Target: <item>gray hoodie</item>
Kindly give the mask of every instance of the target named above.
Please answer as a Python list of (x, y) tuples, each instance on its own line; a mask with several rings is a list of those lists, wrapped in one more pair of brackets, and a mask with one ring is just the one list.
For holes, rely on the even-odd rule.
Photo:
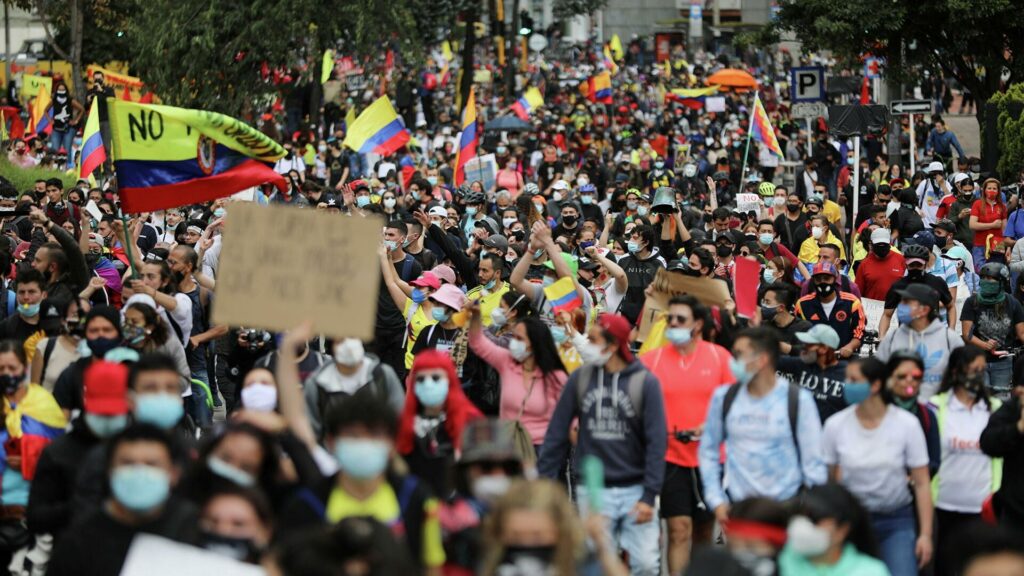
[(346, 395), (351, 396), (369, 385), (371, 393), (383, 393), (384, 398), (398, 414), (404, 408), (405, 392), (395, 372), (390, 366), (381, 363), (377, 356), (367, 353), (364, 358), (361, 370), (354, 377), (345, 377), (339, 371), (335, 362), (327, 362), (307, 377), (303, 385), (303, 390), (311, 425), (318, 436), (322, 435), (322, 411), (326, 406), (326, 399)]
[(924, 378), (919, 394), (919, 398), (930, 398), (937, 393), (952, 349), (964, 346), (962, 338), (953, 331), (940, 319), (936, 318), (921, 332), (914, 330), (908, 325), (900, 325), (896, 330), (890, 330), (882, 340), (876, 353), (876, 357), (885, 363), (895, 351), (907, 350), (918, 353), (924, 360), (925, 368)]

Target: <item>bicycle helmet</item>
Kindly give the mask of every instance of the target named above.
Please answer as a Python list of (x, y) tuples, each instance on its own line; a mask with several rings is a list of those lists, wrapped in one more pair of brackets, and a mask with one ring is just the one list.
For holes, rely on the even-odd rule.
[(471, 188), (469, 183), (463, 183), (457, 188), (456, 195), (460, 197), (464, 197), (471, 192)]
[(464, 198), (464, 202), (466, 205), (483, 204), (485, 201), (485, 197), (482, 192), (474, 191), (469, 191)]
[(580, 186), (579, 191), (581, 193), (591, 193), (596, 192), (596, 185), (589, 183)]
[(906, 246), (903, 250), (903, 255), (905, 259), (909, 259), (916, 258), (925, 260), (926, 262), (929, 258), (930, 252), (927, 247), (917, 244), (913, 244)]
[(523, 192), (528, 195), (534, 195), (539, 194), (539, 188), (537, 184), (531, 182), (524, 185)]
[(765, 181), (760, 184), (758, 188), (759, 194), (762, 196), (773, 196), (776, 188), (775, 184), (771, 182)]
[(979, 278), (989, 278), (1001, 281), (1009, 279), (1009, 272), (1006, 266), (998, 262), (988, 262), (979, 269)]

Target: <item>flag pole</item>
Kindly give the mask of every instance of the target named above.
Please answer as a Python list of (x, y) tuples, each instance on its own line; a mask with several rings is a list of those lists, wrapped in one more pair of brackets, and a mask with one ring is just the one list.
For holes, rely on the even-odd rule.
[(755, 99), (754, 103), (751, 107), (751, 112), (749, 116), (748, 123), (747, 137), (743, 159), (740, 182), (738, 184), (738, 189), (742, 191), (744, 182), (746, 177), (747, 162), (754, 120), (754, 112), (758, 98), (758, 94), (755, 90)]
[[(142, 277), (136, 267), (135, 262), (133, 246), (134, 242), (133, 235), (129, 228), (129, 219), (119, 204), (118, 209), (123, 227), (124, 235), (124, 245), (132, 275), (131, 279), (139, 279)], [(116, 139), (114, 133), (117, 127), (117, 122), (110, 122), (111, 138), (111, 150), (107, 151), (109, 161), (114, 172), (115, 181), (120, 185), (120, 180), (117, 176), (116, 162), (116, 158), (113, 150)], [(107, 98), (107, 106), (112, 98)], [(111, 114), (111, 118), (115, 117)]]

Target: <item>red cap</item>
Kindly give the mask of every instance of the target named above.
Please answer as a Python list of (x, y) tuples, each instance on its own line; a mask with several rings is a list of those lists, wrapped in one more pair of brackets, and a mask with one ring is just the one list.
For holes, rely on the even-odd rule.
[(629, 322), (623, 315), (606, 313), (598, 316), (597, 322), (602, 328), (613, 336), (619, 345), (619, 353), (626, 362), (632, 362), (634, 358), (629, 346), (630, 340), (630, 335), (632, 328)]
[(83, 384), (83, 395), (85, 412), (102, 415), (120, 415), (127, 414), (129, 410), (127, 399), (127, 388), (129, 371), (128, 367), (122, 364), (103, 361), (94, 362), (84, 371)]
[(412, 281), (409, 284), (420, 288), (427, 287), (437, 290), (441, 287), (440, 279), (431, 271), (427, 271), (422, 274), (420, 278)]

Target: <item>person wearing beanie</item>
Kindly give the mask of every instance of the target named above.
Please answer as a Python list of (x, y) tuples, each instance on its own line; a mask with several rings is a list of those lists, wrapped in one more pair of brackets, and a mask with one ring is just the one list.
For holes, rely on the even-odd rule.
[(53, 395), (68, 417), (74, 410), (83, 411), (83, 375), (87, 367), (97, 360), (103, 360), (105, 355), (122, 343), (123, 337), (120, 313), (112, 306), (99, 305), (92, 308), (86, 316), (83, 335), (84, 346), (80, 351), (82, 356), (70, 365), (59, 377), (54, 386)]
[[(619, 526), (617, 544), (629, 554), (631, 573), (654, 576), (660, 571), (659, 535), (660, 528), (654, 499), (662, 490), (667, 439), (666, 415), (659, 382), (630, 351), (630, 322), (619, 314), (601, 314), (590, 329), (586, 343), (579, 351), (585, 364), (570, 376), (556, 406), (539, 456), (538, 471), (542, 477), (556, 478), (568, 454), (572, 423), (578, 418), (579, 428), (576, 455), (581, 461), (588, 456), (597, 457), (603, 464), (607, 488), (600, 513), (608, 519), (610, 525)], [(586, 490), (580, 485), (578, 495), (581, 502), (587, 501)]]

